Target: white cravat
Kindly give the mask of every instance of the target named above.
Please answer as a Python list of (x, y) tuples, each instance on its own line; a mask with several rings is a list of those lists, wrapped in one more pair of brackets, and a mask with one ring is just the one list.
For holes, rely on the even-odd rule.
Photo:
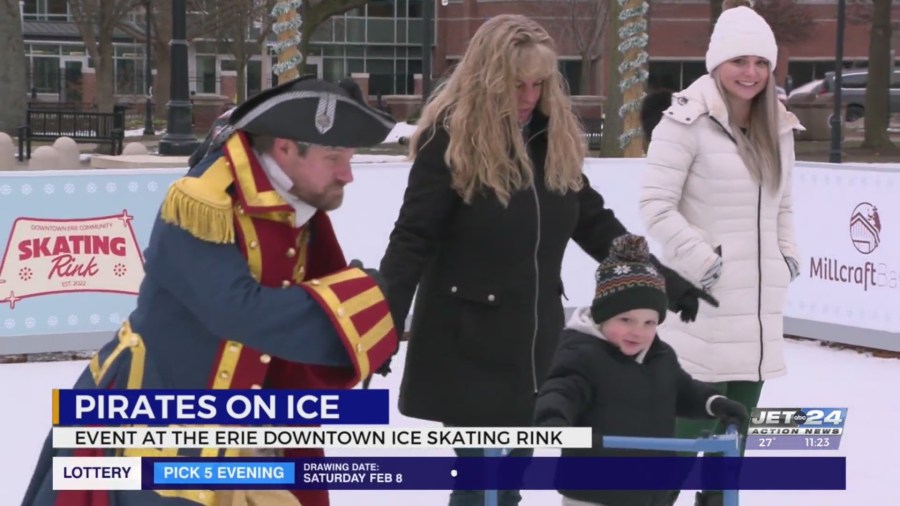
[(316, 208), (310, 205), (291, 193), (290, 190), (293, 186), (293, 183), (284, 171), (270, 155), (263, 153), (255, 152), (262, 168), (266, 174), (274, 189), (284, 201), (294, 209), (295, 213), (295, 226), (299, 228), (310, 220), (317, 210)]

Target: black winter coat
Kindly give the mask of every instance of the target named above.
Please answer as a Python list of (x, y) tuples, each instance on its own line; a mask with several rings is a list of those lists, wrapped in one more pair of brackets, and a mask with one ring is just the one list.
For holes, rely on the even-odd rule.
[(564, 251), (571, 238), (597, 261), (606, 256), (613, 239), (627, 231), (585, 178), (583, 190), (552, 194), (544, 185), (544, 162), (547, 151), (546, 118), (534, 116), (527, 144), (534, 167), (534, 186), (514, 193), (504, 208), (493, 193), (483, 192), (466, 205), (451, 185), (451, 173), (443, 158), (449, 143), (448, 132), (438, 127), (433, 139), (422, 147), (411, 169), (403, 203), (380, 268), (388, 289), (387, 296), (395, 322), (405, 321), (418, 286), (398, 407), (404, 415), (462, 426), (528, 426), (533, 420), (534, 400), (549, 367), (564, 321), (560, 272)]
[[(593, 427), (595, 440), (605, 435), (647, 437), (674, 437), (676, 416), (688, 418), (712, 418), (705, 408), (709, 398), (720, 394), (712, 385), (694, 380), (681, 367), (671, 346), (656, 337), (641, 362), (621, 353), (617, 347), (604, 339), (567, 328), (563, 333), (549, 375), (538, 396), (535, 417), (535, 425)], [(562, 494), (582, 501), (597, 502), (607, 506), (648, 506), (657, 504), (665, 495), (666, 491), (650, 491), (560, 490)], [(589, 449), (562, 449), (562, 457), (678, 456), (674, 453), (620, 449), (607, 449), (597, 447)]]

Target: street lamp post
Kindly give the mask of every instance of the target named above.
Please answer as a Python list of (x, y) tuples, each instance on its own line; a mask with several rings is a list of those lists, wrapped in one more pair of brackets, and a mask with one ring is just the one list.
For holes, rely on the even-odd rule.
[(432, 87), (432, 50), (434, 34), (434, 4), (435, 0), (423, 0), (423, 33), (422, 56), (422, 96), (423, 104), (426, 103), (430, 95)]
[(200, 144), (193, 134), (191, 116), (191, 104), (189, 100), (188, 71), (188, 50), (186, 38), (186, 0), (172, 0), (172, 17), (173, 37), (170, 44), (171, 64), (170, 97), (168, 104), (167, 131), (160, 141), (159, 146), (159, 155), (166, 155), (183, 156), (190, 155)]
[(845, 0), (838, 0), (837, 24), (835, 60), (834, 85), (833, 96), (834, 100), (833, 107), (833, 113), (830, 120), (831, 129), (830, 148), (830, 154), (829, 161), (832, 163), (841, 163), (841, 131), (843, 118), (842, 115), (842, 78), (844, 34), (845, 18)]
[(146, 96), (145, 111), (145, 122), (143, 135), (148, 136), (155, 135), (152, 120), (152, 97), (151, 93), (152, 85), (151, 54), (151, 29), (150, 14), (151, 4), (150, 0), (145, 0), (145, 92)]

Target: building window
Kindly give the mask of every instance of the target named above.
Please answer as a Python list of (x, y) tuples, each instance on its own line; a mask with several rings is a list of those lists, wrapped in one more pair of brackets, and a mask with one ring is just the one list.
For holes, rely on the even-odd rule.
[[(834, 60), (796, 60), (792, 59), (789, 63), (788, 68), (788, 73), (792, 79), (792, 89), (796, 88), (802, 85), (815, 80), (823, 79), (826, 72), (832, 72), (836, 69)], [(858, 61), (850, 60), (844, 60), (844, 69), (859, 68), (865, 60)]]
[(559, 70), (565, 79), (571, 95), (579, 95), (584, 92), (580, 90), (581, 64), (581, 60), (559, 60)]
[(389, 59), (369, 59), (367, 62), (367, 69), (369, 76), (369, 94), (373, 96), (393, 94), (395, 73), (394, 70), (394, 61)]
[(384, 43), (393, 44), (395, 41), (395, 21), (392, 19), (368, 19), (368, 34), (367, 43)]
[(663, 89), (667, 89), (673, 91), (679, 91), (685, 88), (698, 78), (706, 74), (705, 61), (690, 61), (650, 61), (649, 68), (648, 89), (652, 90)]
[(195, 89), (197, 93), (216, 93), (217, 76), (216, 69), (216, 57), (212, 55), (196, 55), (196, 64)]
[(117, 58), (115, 61), (115, 89), (114, 93), (118, 95), (133, 95), (142, 93), (143, 89), (142, 83), (143, 65), (138, 65), (136, 60), (132, 59)]
[(114, 80), (115, 86), (114, 93), (118, 95), (143, 95), (145, 83), (144, 80), (144, 51), (142, 46), (136, 45), (118, 45), (115, 47), (114, 72)]
[(407, 15), (408, 18), (422, 18), (423, 9), (423, 5), (422, 0), (408, 0), (408, 4)]
[(41, 20), (66, 21), (69, 19), (68, 10), (68, 2), (65, 0), (25, 0), (23, 7), (23, 16), (25, 20)]
[(60, 89), (60, 62), (59, 57), (36, 57), (32, 57), (32, 84), (36, 93), (59, 93)]
[(394, 18), (394, 2), (391, 0), (370, 0), (366, 5), (367, 13), (369, 17), (388, 18)]

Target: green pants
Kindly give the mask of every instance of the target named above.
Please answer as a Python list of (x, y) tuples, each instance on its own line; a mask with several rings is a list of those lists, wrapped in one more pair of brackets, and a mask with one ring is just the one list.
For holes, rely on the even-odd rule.
[[(757, 406), (761, 393), (763, 382), (737, 381), (732, 381), (713, 384), (723, 395), (744, 405), (748, 412)], [(726, 428), (719, 420), (688, 419), (678, 418), (676, 426), (676, 438), (699, 438), (706, 430), (712, 434), (723, 434)], [(739, 428), (739, 434), (746, 434), (748, 428), (746, 424)], [(745, 439), (741, 444), (741, 457), (745, 454)], [(694, 456), (694, 454), (688, 453), (682, 456)]]

